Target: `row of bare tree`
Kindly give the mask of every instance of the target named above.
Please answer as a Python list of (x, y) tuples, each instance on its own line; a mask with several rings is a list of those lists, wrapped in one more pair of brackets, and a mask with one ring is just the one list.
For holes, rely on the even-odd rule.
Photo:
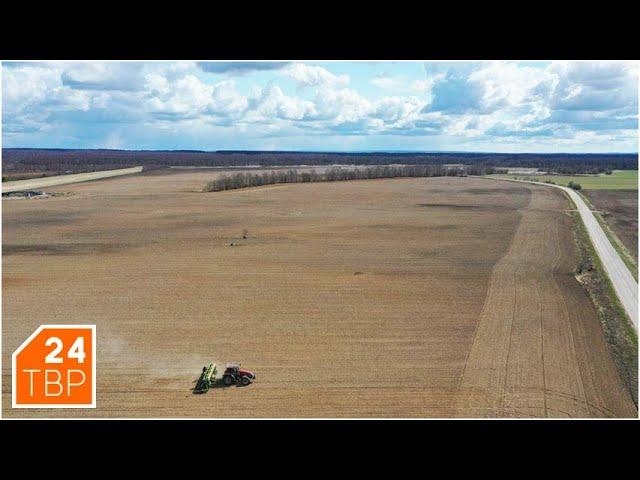
[(203, 191), (210, 192), (229, 190), (274, 184), (291, 183), (326, 182), (355, 180), (406, 177), (464, 176), (466, 176), (465, 170), (461, 168), (454, 168), (437, 165), (416, 165), (414, 166), (380, 166), (357, 168), (347, 168), (333, 167), (322, 173), (315, 171), (300, 171), (296, 170), (274, 171), (258, 173), (241, 172), (229, 175), (224, 175), (208, 183)]

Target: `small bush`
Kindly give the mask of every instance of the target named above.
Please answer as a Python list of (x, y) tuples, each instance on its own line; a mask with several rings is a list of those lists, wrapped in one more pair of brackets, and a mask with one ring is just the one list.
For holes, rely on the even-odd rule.
[(568, 187), (573, 189), (577, 191), (582, 189), (581, 185), (572, 181), (569, 181), (568, 183)]

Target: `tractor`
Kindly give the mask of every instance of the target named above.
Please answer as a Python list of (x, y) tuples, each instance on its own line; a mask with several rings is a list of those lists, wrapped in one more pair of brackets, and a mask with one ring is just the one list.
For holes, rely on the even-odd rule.
[(255, 373), (240, 368), (240, 364), (228, 363), (224, 372), (222, 380), (224, 386), (230, 386), (234, 384), (241, 386), (246, 386), (252, 383), (256, 378)]

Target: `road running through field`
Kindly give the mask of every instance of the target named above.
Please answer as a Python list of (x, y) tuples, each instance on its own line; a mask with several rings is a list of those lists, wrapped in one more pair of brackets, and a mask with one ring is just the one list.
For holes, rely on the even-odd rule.
[(590, 238), (620, 301), (636, 330), (638, 326), (638, 285), (633, 276), (609, 240), (603, 229), (580, 195), (574, 190), (568, 187), (538, 182), (518, 180), (507, 180), (517, 182), (530, 183), (558, 188), (564, 191), (575, 204), (585, 225)]

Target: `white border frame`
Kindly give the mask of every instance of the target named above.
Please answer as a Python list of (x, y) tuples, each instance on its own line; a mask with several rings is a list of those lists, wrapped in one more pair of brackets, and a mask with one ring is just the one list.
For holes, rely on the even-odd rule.
[[(57, 408), (62, 408), (66, 409), (71, 408), (81, 409), (96, 408), (96, 378), (97, 370), (96, 325), (90, 325), (86, 324), (80, 325), (73, 325), (48, 324), (40, 325), (12, 354), (12, 409), (19, 409), (23, 408), (27, 409), (40, 408), (44, 409)], [(42, 332), (47, 329), (89, 329), (92, 333), (92, 366), (93, 370), (92, 375), (92, 404), (17, 404), (16, 399), (16, 363), (17, 355), (23, 350)]]

